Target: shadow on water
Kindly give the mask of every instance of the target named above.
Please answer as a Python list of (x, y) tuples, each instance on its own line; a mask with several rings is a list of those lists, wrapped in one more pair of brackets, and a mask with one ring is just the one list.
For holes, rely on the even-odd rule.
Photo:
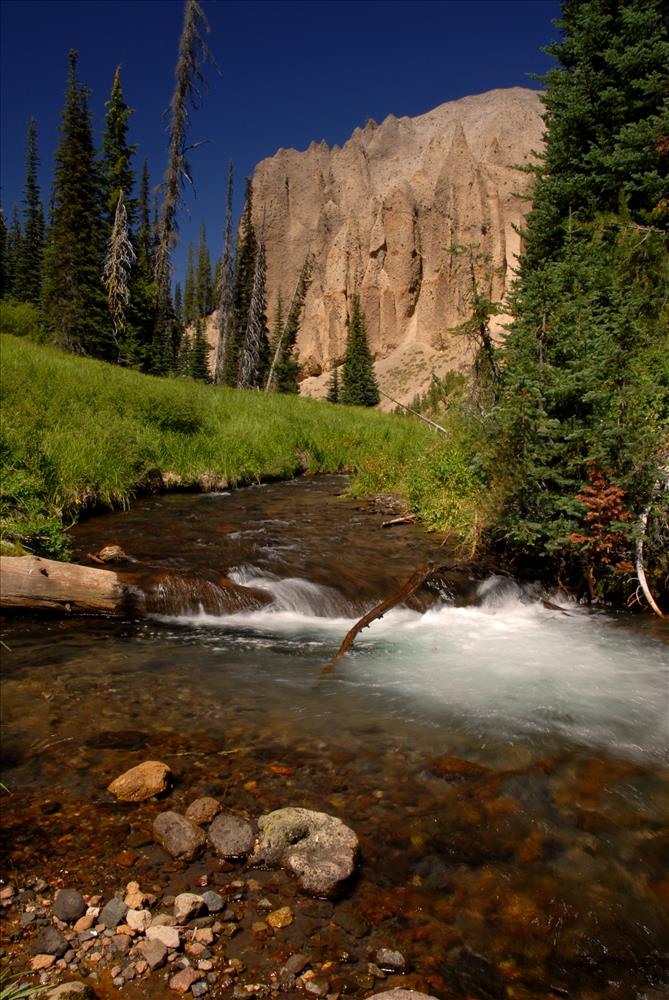
[[(656, 997), (669, 985), (663, 958), (669, 938), (667, 727), (667, 640), (657, 626), (541, 603), (541, 593), (463, 572), (442, 580), (412, 608), (397, 608), (362, 634), (331, 676), (319, 683), (320, 672), (356, 618), (395, 590), (428, 560), (447, 562), (454, 557), (416, 526), (381, 529), (383, 517), (342, 496), (343, 479), (328, 477), (214, 495), (176, 495), (141, 500), (128, 512), (91, 519), (72, 532), (77, 558), (116, 543), (137, 560), (127, 568), (138, 579), (172, 581), (155, 597), (154, 618), (123, 621), (13, 619), (6, 624), (2, 710), (3, 780), (13, 794), (2, 803), (7, 863), (15, 870), (43, 871), (65, 863), (83, 887), (127, 878), (112, 860), (125, 844), (145, 844), (153, 817), (166, 802), (128, 808), (112, 802), (104, 788), (115, 775), (144, 759), (163, 759), (174, 770), (176, 785), (166, 804), (181, 810), (199, 794), (215, 795), (233, 810), (255, 816), (286, 804), (336, 813), (357, 831), (363, 849), (360, 877), (324, 924), (300, 923), (301, 943), (327, 960), (346, 950), (358, 978), (348, 991), (369, 993), (367, 963), (377, 947), (395, 947), (408, 957), (411, 973), (399, 983), (447, 998)], [(168, 885), (176, 877), (149, 845), (137, 848), (136, 877)], [(218, 601), (221, 577), (265, 595), (233, 610)]]

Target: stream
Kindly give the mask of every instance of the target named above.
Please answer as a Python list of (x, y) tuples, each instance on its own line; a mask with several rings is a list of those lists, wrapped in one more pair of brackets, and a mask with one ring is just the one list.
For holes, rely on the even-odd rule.
[[(252, 818), (288, 804), (335, 814), (356, 831), (362, 848), (359, 876), (335, 905), (301, 899), (282, 872), (255, 874), (264, 891), (289, 899), (298, 918), (283, 951), (300, 948), (331, 968), (332, 992), (364, 996), (399, 984), (449, 1000), (536, 1000), (559, 997), (653, 1000), (669, 992), (669, 629), (648, 617), (594, 612), (495, 574), (456, 568), (363, 631), (329, 676), (321, 673), (356, 620), (428, 562), (454, 564), (458, 557), (416, 525), (380, 526), (393, 515), (347, 497), (344, 477), (326, 476), (223, 493), (157, 495), (136, 501), (129, 510), (90, 518), (71, 530), (75, 562), (109, 544), (119, 544), (134, 562), (121, 568), (140, 579), (150, 570), (214, 582), (222, 575), (273, 595), (266, 608), (229, 615), (202, 609), (187, 587), (171, 591), (162, 615), (126, 620), (6, 617), (3, 624), (2, 783), (3, 878), (37, 875), (101, 894), (135, 876), (169, 892), (231, 877), (205, 859), (183, 871), (143, 837), (162, 808), (182, 809), (198, 795), (215, 795), (227, 808)], [(173, 769), (176, 784), (168, 800), (132, 806), (115, 802), (105, 790), (111, 778), (144, 759), (163, 760)], [(225, 954), (238, 955), (257, 979), (280, 961), (279, 937), (258, 942), (244, 922)], [(369, 966), (378, 947), (400, 950), (408, 965), (404, 976), (377, 976)], [(127, 984), (125, 996), (166, 995), (159, 992)], [(135, 854), (131, 872), (119, 857), (123, 848)]]

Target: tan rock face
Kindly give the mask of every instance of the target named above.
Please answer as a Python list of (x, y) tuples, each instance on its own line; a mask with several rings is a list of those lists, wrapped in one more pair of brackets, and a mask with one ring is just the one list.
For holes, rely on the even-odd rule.
[[(298, 340), (299, 358), (307, 376), (301, 390), (310, 395), (324, 395), (331, 361), (342, 357), (346, 339), (346, 322), (353, 294), (359, 292), (381, 384), (397, 390), (403, 402), (412, 397), (422, 376), (426, 384), (433, 369), (440, 372), (466, 365), (470, 350), (465, 340), (449, 332), (464, 318), (470, 279), (465, 267), (459, 266), (447, 248), (459, 244), (477, 244), (499, 270), (488, 292), (500, 299), (508, 288), (521, 241), (514, 227), (521, 223), (529, 205), (517, 195), (530, 192), (531, 177), (513, 168), (517, 164), (527, 164), (542, 141), (542, 105), (537, 91), (514, 88), (463, 98), (414, 119), (389, 117), (379, 127), (370, 122), (363, 130), (357, 129), (343, 148), (312, 144), (307, 151), (283, 150), (258, 165), (253, 176), (255, 225), (264, 228), (267, 250), (268, 316), (271, 322), (279, 293), (289, 302), (307, 252), (314, 256), (314, 269)], [(395, 368), (403, 369), (419, 347), (420, 369), (406, 387), (395, 386), (390, 375)]]

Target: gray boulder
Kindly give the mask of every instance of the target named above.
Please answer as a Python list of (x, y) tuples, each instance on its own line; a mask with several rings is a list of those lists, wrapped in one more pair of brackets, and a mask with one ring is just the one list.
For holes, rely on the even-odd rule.
[(156, 816), (153, 826), (154, 839), (174, 858), (186, 860), (192, 860), (200, 854), (206, 842), (206, 837), (203, 830), (185, 817), (173, 811), (167, 811)]
[(221, 813), (213, 820), (208, 832), (208, 839), (217, 854), (224, 858), (235, 858), (247, 856), (253, 849), (255, 840), (253, 830), (250, 824), (241, 818), (231, 813)]
[(107, 927), (112, 929), (117, 927), (125, 917), (128, 911), (128, 907), (120, 896), (115, 896), (104, 906), (99, 915), (98, 919), (98, 923), (103, 924)]
[(253, 854), (249, 860), (251, 864), (285, 868), (296, 876), (302, 889), (314, 895), (330, 897), (336, 895), (344, 882), (354, 871), (358, 853), (358, 840), (356, 834), (340, 820), (327, 814), (301, 808), (288, 807), (262, 816), (258, 821), (260, 835)]
[(50, 926), (42, 930), (35, 941), (32, 945), (30, 950), (33, 955), (54, 955), (58, 958), (62, 957), (69, 948), (69, 943), (62, 933), (56, 927)]

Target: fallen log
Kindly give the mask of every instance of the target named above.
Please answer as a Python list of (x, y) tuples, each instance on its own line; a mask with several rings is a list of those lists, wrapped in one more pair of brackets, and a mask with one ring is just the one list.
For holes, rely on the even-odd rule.
[(117, 615), (128, 613), (131, 597), (130, 591), (117, 573), (113, 571), (54, 561), (35, 556), (0, 556), (0, 602), (4, 608), (19, 608), (39, 610), (55, 610), (68, 613), (89, 613)]
[(337, 653), (325, 666), (322, 671), (322, 676), (329, 674), (336, 664), (351, 646), (357, 634), (374, 620), (382, 618), (386, 612), (404, 600), (417, 590), (439, 568), (434, 564), (428, 562), (427, 566), (415, 572), (396, 594), (380, 603), (363, 616), (348, 632)]

